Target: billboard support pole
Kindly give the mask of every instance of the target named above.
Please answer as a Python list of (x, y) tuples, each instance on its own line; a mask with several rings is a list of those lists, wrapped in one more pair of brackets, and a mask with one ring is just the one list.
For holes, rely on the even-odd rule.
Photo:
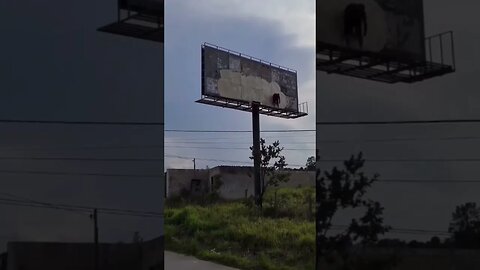
[(252, 122), (253, 144), (254, 170), (254, 181), (255, 201), (256, 205), (260, 207), (261, 205), (261, 170), (260, 165), (261, 161), (260, 144), (260, 134), (259, 111), (259, 103), (255, 102), (252, 102)]
[(93, 213), (91, 216), (94, 222), (94, 268), (95, 270), (99, 270), (99, 251), (98, 232), (98, 221), (97, 208), (93, 209)]

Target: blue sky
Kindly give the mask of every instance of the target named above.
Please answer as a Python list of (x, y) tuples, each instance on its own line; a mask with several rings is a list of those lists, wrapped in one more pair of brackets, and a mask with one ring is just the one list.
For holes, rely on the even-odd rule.
[[(310, 0), (296, 1), (230, 1), (208, 0), (200, 1), (186, 0), (184, 1), (166, 1), (165, 36), (165, 85), (165, 121), (166, 129), (227, 130), (251, 130), (251, 114), (244, 112), (195, 103), (200, 97), (201, 86), (200, 53), (201, 45), (206, 42), (244, 53), (297, 70), (298, 74), (299, 102), (309, 102), (309, 116), (295, 120), (288, 120), (262, 116), (260, 122), (261, 130), (298, 129), (314, 129), (315, 125), (315, 2)], [(251, 163), (248, 158), (250, 155), (251, 133), (190, 134), (165, 132), (165, 140), (166, 168), (193, 168), (193, 163), (188, 157), (197, 158), (197, 168), (213, 167), (219, 165), (247, 165)], [(308, 156), (314, 155), (315, 139), (315, 132), (290, 134), (266, 133), (261, 135), (270, 143), (278, 139), (284, 146), (287, 163), (294, 165), (304, 165)], [(242, 163), (213, 161), (203, 159), (242, 161)], [(241, 149), (214, 149), (216, 148), (243, 148)], [(187, 158), (172, 158), (173, 155)]]

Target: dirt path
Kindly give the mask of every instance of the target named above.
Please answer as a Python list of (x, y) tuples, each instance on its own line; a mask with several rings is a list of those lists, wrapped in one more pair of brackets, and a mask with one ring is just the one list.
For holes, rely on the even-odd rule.
[(165, 269), (168, 270), (172, 269), (179, 270), (190, 270), (194, 269), (197, 270), (239, 270), (234, 268), (233, 268), (216, 264), (209, 262), (200, 260), (196, 258), (176, 253), (165, 251)]

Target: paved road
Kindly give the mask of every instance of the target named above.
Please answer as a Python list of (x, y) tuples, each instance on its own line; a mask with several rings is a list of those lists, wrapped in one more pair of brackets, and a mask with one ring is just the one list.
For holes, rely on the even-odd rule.
[(167, 251), (165, 251), (165, 269), (168, 270), (227, 270), (239, 270), (234, 268), (233, 268), (220, 265), (205, 261), (202, 261), (196, 258), (183, 255)]

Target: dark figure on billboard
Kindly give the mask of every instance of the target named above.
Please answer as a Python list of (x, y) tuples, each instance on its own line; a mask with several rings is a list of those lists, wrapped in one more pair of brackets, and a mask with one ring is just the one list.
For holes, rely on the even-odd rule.
[(345, 9), (344, 14), (344, 33), (347, 44), (347, 46), (350, 46), (350, 42), (349, 38), (353, 36), (353, 37), (357, 39), (361, 49), (363, 46), (363, 37), (367, 35), (367, 19), (365, 7), (363, 4), (355, 4), (353, 3), (348, 5)]
[(280, 103), (280, 96), (277, 92), (276, 94), (274, 94), (272, 98), (272, 102), (274, 106), (279, 107)]

